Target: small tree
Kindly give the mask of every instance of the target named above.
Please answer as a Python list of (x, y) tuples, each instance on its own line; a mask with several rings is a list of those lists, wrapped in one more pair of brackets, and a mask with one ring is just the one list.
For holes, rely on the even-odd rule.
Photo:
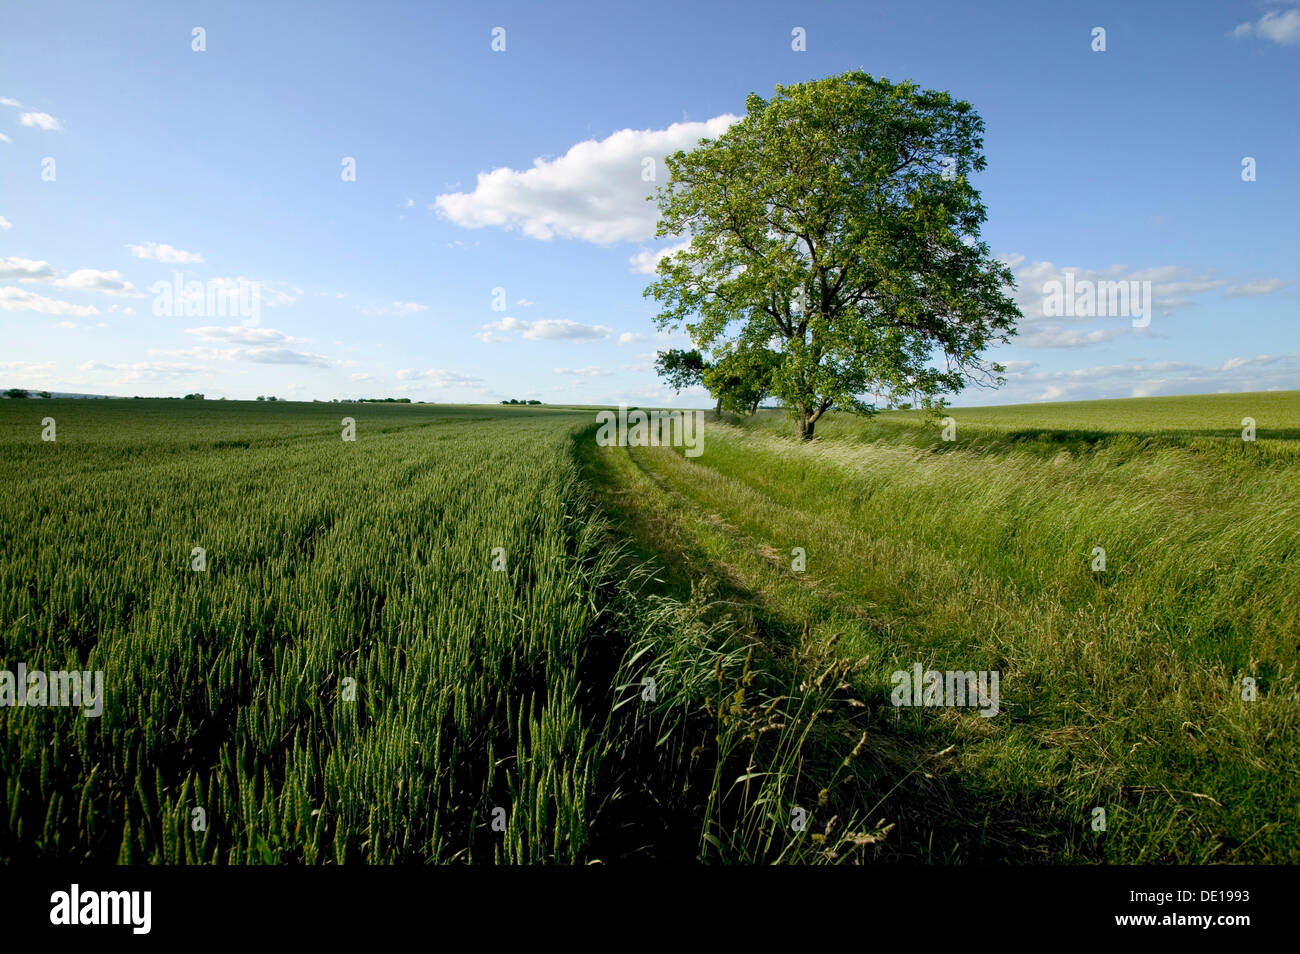
[(4, 392), (4, 397), (12, 399), (25, 399), (30, 397), (29, 392), (24, 389), (15, 387), (9, 389)]
[(696, 346), (716, 353), (720, 346), (770, 346), (781, 356), (772, 378), (772, 391), (790, 409), (798, 436), (811, 440), (816, 422), (832, 407), (872, 412), (863, 395), (917, 393), (926, 407), (970, 383), (1003, 383), (1000, 366), (980, 358), (990, 343), (1009, 340), (1020, 312), (1006, 293), (1015, 283), (1008, 266), (994, 259), (978, 234), (987, 213), (968, 177), (986, 166), (982, 150), (983, 123), (970, 104), (908, 83), (896, 84), (857, 71), (778, 89), (770, 101), (751, 93), (746, 115), (719, 137), (665, 158), (670, 178), (656, 193), (660, 215), (657, 236), (690, 236), (689, 246), (659, 260), (656, 279), (644, 292), (662, 304), (655, 321), (661, 329), (684, 325)]
[(52, 394), (48, 391), (39, 391), (39, 397), (46, 400), (52, 399)]
[(736, 413), (754, 414), (763, 399), (771, 392), (775, 373), (781, 362), (780, 354), (764, 346), (742, 346), (727, 351), (703, 372), (703, 379), (710, 392), (719, 396), (720, 407)]
[[(705, 386), (704, 375), (709, 366), (699, 350), (670, 349), (658, 353), (655, 362), (656, 371), (676, 393), (693, 386)], [(716, 397), (715, 417), (720, 418), (723, 405), (721, 395), (715, 393), (710, 387), (710, 393)]]

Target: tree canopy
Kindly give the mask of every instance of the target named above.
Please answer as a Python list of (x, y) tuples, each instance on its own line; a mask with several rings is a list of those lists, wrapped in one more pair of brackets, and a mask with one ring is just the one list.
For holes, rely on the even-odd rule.
[(670, 180), (658, 189), (659, 236), (689, 236), (689, 246), (662, 258), (646, 294), (660, 302), (659, 328), (684, 326), (697, 348), (732, 362), (732, 370), (756, 375), (765, 365), (753, 358), (770, 351), (770, 391), (790, 409), (799, 435), (810, 439), (816, 422), (828, 409), (875, 410), (863, 397), (919, 395), (927, 408), (970, 383), (1001, 383), (1001, 367), (981, 357), (989, 345), (1012, 335), (1019, 312), (1008, 296), (1013, 276), (978, 237), (987, 213), (968, 177), (986, 166), (982, 151), (983, 123), (970, 104), (908, 83), (894, 84), (859, 71), (777, 89), (771, 101), (749, 95), (746, 115), (719, 137), (665, 158)]

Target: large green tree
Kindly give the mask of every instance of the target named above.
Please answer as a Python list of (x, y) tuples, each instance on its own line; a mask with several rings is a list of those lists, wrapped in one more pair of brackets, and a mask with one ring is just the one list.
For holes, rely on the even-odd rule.
[(1019, 311), (1008, 296), (1013, 276), (978, 237), (987, 213), (968, 175), (983, 168), (982, 121), (970, 105), (943, 93), (854, 72), (777, 89), (771, 101), (749, 95), (746, 115), (719, 137), (665, 159), (671, 177), (657, 192), (660, 236), (689, 236), (689, 246), (662, 259), (646, 294), (660, 302), (659, 328), (684, 326), (697, 346), (711, 351), (771, 348), (779, 355), (770, 389), (791, 410), (798, 436), (812, 438), (816, 422), (832, 407), (869, 412), (898, 395), (918, 393), (929, 407), (970, 383), (1001, 383), (1001, 367), (981, 357), (988, 346), (1013, 334)]

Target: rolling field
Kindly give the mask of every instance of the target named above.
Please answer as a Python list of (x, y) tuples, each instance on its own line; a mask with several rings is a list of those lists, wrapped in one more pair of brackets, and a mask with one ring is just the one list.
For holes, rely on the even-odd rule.
[[(1300, 648), (1300, 396), (1298, 392), (954, 410), (955, 441), (915, 413), (827, 418), (811, 445), (796, 443), (778, 412), (706, 425), (703, 456), (657, 447), (597, 447), (592, 409), (164, 401), (0, 401), (0, 669), (103, 671), (102, 715), (37, 703), (0, 709), (0, 859), (197, 863), (1042, 861), (1300, 862), (1300, 707), (1296, 666)], [(891, 673), (915, 667), (999, 673), (999, 713), (892, 705)], [(1257, 420), (1257, 441), (1240, 440), (1245, 416)], [(43, 417), (57, 421), (57, 440), (41, 440)], [(356, 419), (355, 441), (343, 440), (342, 417)]]

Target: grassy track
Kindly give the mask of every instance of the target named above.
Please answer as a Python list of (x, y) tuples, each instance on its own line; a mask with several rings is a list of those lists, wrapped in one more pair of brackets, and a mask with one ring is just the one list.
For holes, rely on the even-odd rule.
[[(634, 535), (643, 553), (659, 555), (666, 584), (680, 596), (706, 589), (747, 638), (774, 651), (807, 642), (861, 663), (848, 682), (865, 705), (838, 719), (844, 737), (866, 731), (865, 753), (853, 767), (859, 794), (845, 806), (896, 823), (884, 850), (896, 857), (936, 861), (1020, 859), (1192, 862), (1300, 861), (1300, 832), (1293, 814), (1300, 797), (1300, 713), (1296, 664), (1300, 649), (1300, 432), (1300, 395), (1289, 393), (956, 411), (958, 441), (946, 442), (917, 415), (895, 414), (870, 423), (844, 417), (828, 422), (811, 447), (793, 443), (781, 415), (762, 415), (743, 426), (709, 426), (703, 456), (692, 460), (660, 448), (587, 450), (587, 472), (603, 487), (611, 516)], [(917, 664), (940, 670), (1000, 670), (1002, 715), (985, 720), (970, 710), (891, 707), (889, 673)], [(1238, 424), (1244, 415), (1256, 417), (1260, 440), (1244, 445)], [(1241, 677), (1257, 679), (1259, 700), (1242, 700)], [(1091, 570), (1093, 547), (1106, 550), (1106, 571)], [(794, 547), (806, 549), (807, 571), (793, 570)], [(1091, 830), (1097, 807), (1106, 810), (1106, 832)]]

